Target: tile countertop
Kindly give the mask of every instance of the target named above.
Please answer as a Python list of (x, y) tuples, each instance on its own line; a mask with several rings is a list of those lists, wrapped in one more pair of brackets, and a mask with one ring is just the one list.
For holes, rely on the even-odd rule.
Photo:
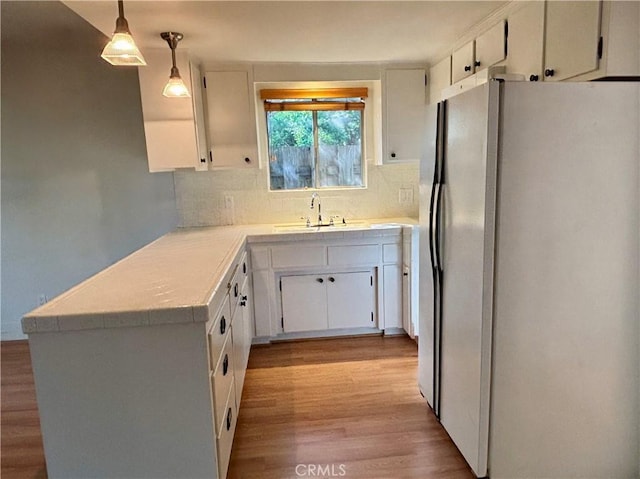
[(355, 226), (325, 230), (276, 231), (273, 225), (243, 225), (178, 229), (163, 236), (25, 315), (22, 320), (23, 333), (33, 333), (150, 325), (185, 322), (206, 322), (209, 316), (208, 305), (216, 291), (220, 288), (224, 276), (239, 250), (245, 243), (280, 240), (317, 239), (320, 234), (323, 238), (382, 234), (381, 229), (417, 225), (417, 220), (409, 218), (366, 219), (369, 226)]

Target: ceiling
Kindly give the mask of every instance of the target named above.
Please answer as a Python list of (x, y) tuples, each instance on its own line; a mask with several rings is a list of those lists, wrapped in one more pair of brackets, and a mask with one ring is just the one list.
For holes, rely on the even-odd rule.
[[(417, 61), (431, 63), (448, 48), (473, 25), (507, 2), (503, 1), (222, 1), (186, 1), (126, 0), (124, 4), (125, 14), (134, 37), (144, 53), (144, 48), (163, 48), (167, 46), (158, 34), (163, 31), (178, 31), (185, 35), (180, 48), (189, 48), (190, 54), (204, 61), (227, 62), (408, 62)], [(117, 0), (85, 1), (64, 0), (63, 3), (108, 36), (112, 35), (117, 15)]]

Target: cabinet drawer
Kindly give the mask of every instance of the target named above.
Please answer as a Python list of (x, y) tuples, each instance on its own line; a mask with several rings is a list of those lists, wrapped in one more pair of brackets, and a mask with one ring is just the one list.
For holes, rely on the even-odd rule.
[(210, 371), (214, 371), (224, 344), (225, 339), (231, 324), (231, 318), (229, 304), (229, 299), (228, 295), (226, 295), (222, 306), (218, 311), (216, 319), (208, 334), (209, 350), (209, 363)]
[(374, 265), (378, 263), (380, 259), (380, 245), (354, 245), (352, 246), (330, 246), (328, 249), (328, 253), (329, 265), (334, 266), (359, 265)]
[(213, 392), (216, 426), (216, 430), (219, 434), (223, 425), (224, 415), (224, 405), (229, 394), (229, 390), (232, 386), (234, 365), (231, 334), (227, 334), (222, 352), (214, 373), (213, 374)]
[(237, 412), (235, 391), (235, 387), (231, 387), (222, 415), (223, 419), (222, 426), (219, 431), (217, 441), (218, 463), (218, 477), (221, 479), (226, 478), (234, 435), (237, 418)]
[(243, 251), (238, 259), (234, 262), (233, 269), (233, 275), (229, 283), (230, 308), (232, 317), (233, 317), (236, 308), (240, 300), (240, 289), (242, 284), (248, 273), (248, 270), (246, 260), (246, 251)]
[(326, 265), (326, 247), (321, 245), (314, 246), (305, 246), (275, 247), (272, 248), (272, 268), (278, 268), (300, 267), (321, 266)]

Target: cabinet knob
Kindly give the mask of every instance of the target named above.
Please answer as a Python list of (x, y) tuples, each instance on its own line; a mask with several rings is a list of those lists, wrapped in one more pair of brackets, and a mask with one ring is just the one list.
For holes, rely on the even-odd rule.
[(396, 153), (394, 152), (392, 152), (390, 156), (393, 158), (397, 157), (396, 156)]
[(467, 72), (471, 71), (471, 65), (465, 65), (464, 67), (464, 71)]
[(334, 277), (330, 277), (328, 278), (331, 283), (335, 282), (335, 278)]
[(226, 329), (226, 319), (223, 315), (220, 321), (220, 334), (222, 335), (225, 333)]
[(324, 279), (322, 278), (317, 278), (317, 279), (316, 281), (320, 283), (323, 283), (324, 281)]
[(555, 72), (554, 69), (545, 69), (544, 73), (545, 77), (553, 77)]
[(240, 306), (244, 306), (242, 307), (246, 306), (246, 301), (241, 301), (240, 304)]
[(478, 67), (482, 64), (481, 63), (480, 61), (475, 61), (475, 66)]
[(404, 271), (403, 276), (408, 276), (408, 274), (409, 273), (405, 272)]
[(206, 158), (202, 158), (200, 159), (201, 163), (206, 163)]
[(247, 295), (243, 295), (241, 299), (242, 301), (246, 301), (248, 299)]
[(250, 162), (251, 164), (251, 159), (249, 157), (245, 157), (244, 159), (245, 163), (249, 164)]
[(228, 354), (225, 354), (225, 356), (223, 360), (223, 376), (227, 376), (226, 375), (228, 371)]
[(539, 76), (535, 74), (531, 74), (528, 81), (535, 82), (539, 80)]

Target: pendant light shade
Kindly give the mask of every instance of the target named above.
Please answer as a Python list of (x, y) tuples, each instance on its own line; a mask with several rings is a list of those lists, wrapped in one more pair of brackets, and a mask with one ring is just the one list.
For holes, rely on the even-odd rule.
[(118, 0), (118, 5), (119, 15), (116, 21), (116, 27), (112, 39), (105, 47), (101, 55), (102, 58), (113, 65), (120, 66), (140, 66), (147, 65), (140, 51), (136, 45), (130, 32), (127, 21), (124, 16), (123, 0)]
[(172, 66), (169, 81), (165, 86), (163, 92), (163, 96), (171, 98), (179, 98), (190, 97), (189, 92), (180, 75), (180, 73), (176, 65), (176, 58), (175, 51), (178, 43), (183, 37), (182, 33), (172, 32), (162, 32), (161, 36), (169, 45), (172, 55)]

